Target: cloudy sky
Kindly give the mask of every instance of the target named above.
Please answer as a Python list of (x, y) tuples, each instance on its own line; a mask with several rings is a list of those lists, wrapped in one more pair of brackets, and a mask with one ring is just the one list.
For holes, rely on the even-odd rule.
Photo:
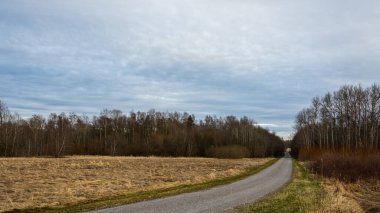
[(51, 112), (69, 112), (97, 114), (104, 108), (119, 109), (125, 112), (154, 109), (161, 111), (186, 111), (201, 119), (205, 114), (247, 116), (285, 138), (292, 134), (295, 114), (310, 103), (312, 97), (336, 90), (344, 84), (361, 84), (365, 86), (380, 82), (380, 0), (357, 1), (305, 0), (294, 1), (250, 0), (91, 0), (0, 0), (0, 100), (6, 102), (10, 110), (26, 117), (36, 114), (46, 115)]

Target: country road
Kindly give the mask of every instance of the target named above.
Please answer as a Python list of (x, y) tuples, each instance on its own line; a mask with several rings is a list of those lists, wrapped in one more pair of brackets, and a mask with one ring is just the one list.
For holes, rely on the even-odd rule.
[(196, 212), (221, 212), (246, 203), (251, 203), (279, 189), (291, 179), (292, 169), (292, 159), (288, 157), (284, 157), (271, 166), (257, 174), (233, 183), (197, 192), (187, 193), (169, 197), (126, 205), (111, 208), (92, 211), (92, 213), (122, 213), (126, 212), (131, 213), (153, 213)]

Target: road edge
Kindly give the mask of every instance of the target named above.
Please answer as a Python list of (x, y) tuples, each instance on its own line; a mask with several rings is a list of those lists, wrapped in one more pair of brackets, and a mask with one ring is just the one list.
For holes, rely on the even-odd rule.
[(293, 171), (291, 180), (277, 191), (268, 195), (261, 199), (255, 202), (239, 206), (227, 212), (231, 213), (244, 212), (242, 213), (255, 212), (302, 212), (317, 211), (322, 205), (325, 194), (325, 192), (319, 180), (318, 180), (297, 160), (293, 159), (292, 161)]

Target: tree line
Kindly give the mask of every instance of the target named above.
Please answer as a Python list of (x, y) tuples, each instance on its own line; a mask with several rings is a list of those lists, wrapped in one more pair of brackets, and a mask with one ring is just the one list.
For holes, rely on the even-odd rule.
[(337, 91), (332, 93), (328, 93), (322, 97), (316, 97), (312, 99), (312, 103), (310, 107), (304, 109), (297, 114), (296, 119), (296, 133), (292, 142), (292, 148), (296, 150), (302, 148), (307, 150), (314, 149), (342, 150), (373, 149), (380, 149), (380, 89), (379, 85), (375, 84), (365, 89), (361, 86), (346, 85), (342, 87)]
[(61, 114), (52, 113), (47, 117), (40, 115), (34, 115), (26, 120), (16, 113), (11, 113), (5, 103), (0, 101), (0, 156), (53, 156), (58, 157), (64, 155), (122, 155), (145, 156), (153, 155), (162, 156), (212, 156), (212, 151), (219, 147), (242, 147), (248, 152), (250, 157), (278, 156), (283, 154), (284, 147), (281, 139), (273, 133), (256, 125), (254, 121), (247, 117), (237, 118), (233, 116), (219, 117), (207, 115), (203, 120), (196, 121), (195, 116), (187, 113), (172, 113), (151, 111), (125, 114), (119, 110), (103, 110), (99, 116), (89, 117), (85, 115), (76, 115), (75, 113)]

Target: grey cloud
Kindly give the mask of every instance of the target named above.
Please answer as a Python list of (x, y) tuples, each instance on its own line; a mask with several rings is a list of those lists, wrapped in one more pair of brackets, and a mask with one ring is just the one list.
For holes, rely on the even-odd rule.
[(380, 79), (379, 65), (380, 49), (380, 13), (380, 3), (376, 1), (359, 2), (355, 1), (252, 1), (242, 0), (234, 1), (214, 0), (112, 1), (90, 0), (68, 1), (31, 1), (5, 0), (0, 3), (0, 97), (16, 110), (27, 116), (37, 110), (53, 112), (60, 111), (96, 112), (106, 107), (126, 110), (183, 110), (202, 116), (206, 113), (221, 115), (235, 114), (239, 116), (248, 115), (285, 137), (293, 131), (292, 124), (295, 113), (308, 104), (313, 96), (335, 90), (341, 85), (347, 83), (369, 85)]

